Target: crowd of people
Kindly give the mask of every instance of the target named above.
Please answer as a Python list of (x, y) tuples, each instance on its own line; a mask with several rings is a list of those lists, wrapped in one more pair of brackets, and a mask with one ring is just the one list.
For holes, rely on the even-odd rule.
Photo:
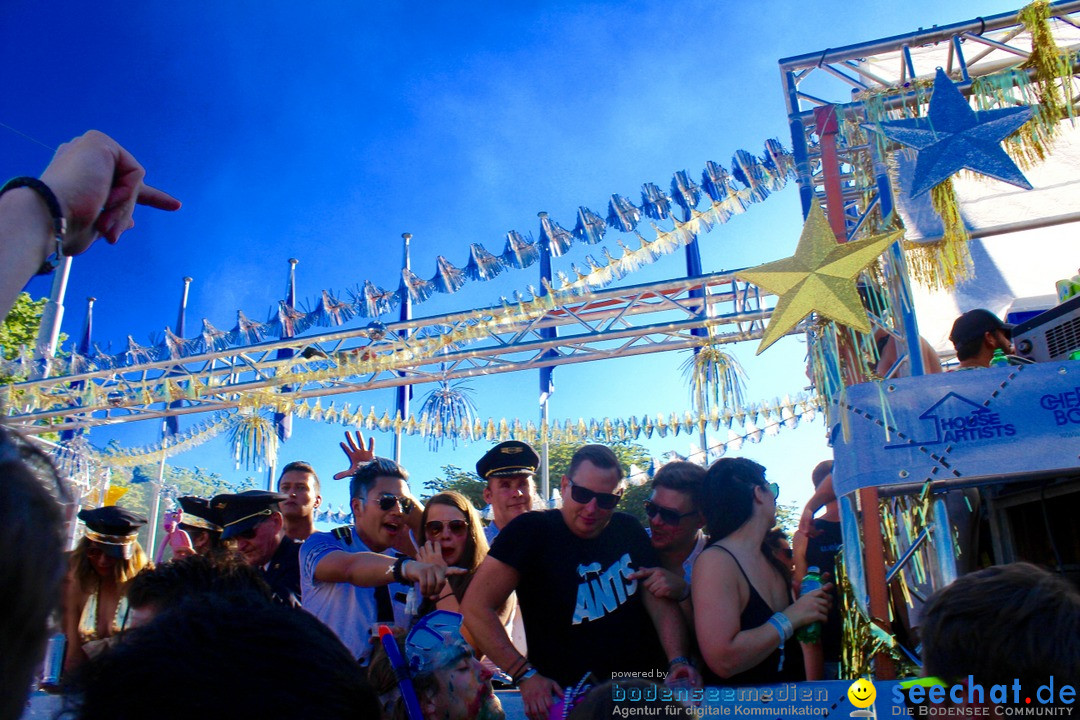
[[(153, 566), (135, 538), (146, 519), (114, 506), (79, 511), (85, 534), (73, 553), (62, 553), (65, 489), (45, 456), (17, 436), (0, 428), (0, 578), (11, 591), (0, 602), (0, 720), (18, 718), (44, 649), (51, 617), (66, 640), (61, 683), (68, 715), (75, 718), (271, 714), (278, 717), (374, 717), (453, 720), (502, 716), (492, 680), (518, 688), (528, 718), (585, 717), (610, 700), (610, 679), (649, 677), (683, 686), (766, 684), (837, 677), (839, 638), (832, 564), (840, 544), (828, 462), (814, 469), (815, 494), (790, 545), (776, 527), (778, 483), (767, 481), (765, 467), (745, 458), (723, 458), (706, 469), (686, 462), (668, 463), (656, 473), (644, 508), (649, 528), (617, 509), (626, 487), (622, 466), (609, 447), (586, 444), (577, 450), (559, 484), (560, 506), (536, 510), (534, 477), (540, 458), (525, 442), (502, 442), (484, 453), (475, 466), (494, 520), (484, 528), (476, 508), (458, 492), (438, 493), (422, 504), (411, 492), (405, 467), (376, 453), (358, 432), (341, 444), (350, 465), (334, 477), (348, 478), (352, 524), (318, 533), (313, 522), (322, 489), (314, 467), (298, 460), (283, 467), (276, 490), (180, 498), (171, 559)], [(1074, 589), (1033, 566), (1017, 565), (968, 575), (927, 602), (923, 635), (927, 671), (958, 680), (967, 672), (990, 679), (1012, 671), (1080, 678), (1080, 598)], [(19, 178), (0, 189), (0, 261), (0, 311), (6, 312), (25, 276), (50, 267), (50, 255), (78, 254), (99, 235), (114, 243), (130, 225), (135, 203), (173, 211), (180, 203), (142, 182), (143, 169), (105, 134), (91, 132), (62, 147), (41, 179)], [(984, 310), (960, 317), (953, 331), (963, 367), (988, 364), (995, 349), (1008, 349), (1009, 327)], [(1009, 634), (1001, 633), (976, 653), (962, 647), (979, 622), (1035, 619), (1044, 610), (1064, 633), (1048, 649), (1029, 641), (1016, 653)], [(823, 586), (801, 592), (798, 580), (812, 564), (822, 572)], [(800, 642), (796, 632), (821, 623), (823, 639)], [(1019, 665), (1003, 670), (996, 657), (1013, 657)]]

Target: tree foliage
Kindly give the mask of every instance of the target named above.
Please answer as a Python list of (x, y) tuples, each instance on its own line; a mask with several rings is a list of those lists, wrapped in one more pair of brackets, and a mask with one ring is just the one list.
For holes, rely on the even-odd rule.
[[(43, 298), (34, 301), (27, 293), (23, 292), (18, 295), (11, 310), (0, 325), (0, 347), (4, 360), (12, 360), (18, 357), (22, 347), (34, 348), (47, 299)], [(0, 384), (7, 384), (17, 379), (9, 376), (0, 376)], [(66, 334), (60, 333), (58, 347), (66, 341)]]

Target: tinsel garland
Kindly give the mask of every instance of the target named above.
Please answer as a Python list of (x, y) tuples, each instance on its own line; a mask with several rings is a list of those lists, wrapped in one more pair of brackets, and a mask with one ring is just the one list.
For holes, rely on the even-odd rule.
[[(71, 374), (124, 367), (159, 360), (178, 359), (264, 341), (269, 338), (295, 336), (315, 325), (325, 326), (338, 325), (354, 317), (377, 317), (390, 312), (406, 296), (419, 303), (436, 293), (456, 292), (467, 280), (489, 280), (507, 267), (524, 268), (537, 261), (541, 241), (548, 242), (555, 257), (567, 252), (574, 239), (593, 245), (605, 236), (605, 221), (582, 205), (573, 232), (542, 215), (540, 241), (531, 241), (515, 230), (507, 233), (506, 249), (497, 257), (475, 243), (470, 246), (470, 260), (464, 269), (456, 267), (442, 256), (436, 257), (436, 274), (427, 281), (404, 269), (399, 289), (390, 292), (367, 280), (358, 283), (349, 303), (324, 290), (316, 307), (307, 313), (282, 303), (271, 311), (269, 322), (259, 323), (238, 310), (236, 326), (230, 331), (220, 330), (204, 319), (202, 332), (194, 338), (180, 338), (166, 329), (163, 340), (144, 347), (128, 335), (126, 351), (111, 355), (96, 346), (91, 358), (72, 351), (61, 371)], [(634, 234), (641, 246), (632, 249), (618, 239), (622, 254), (615, 258), (606, 247), (601, 248), (603, 262), (586, 255), (584, 270), (573, 263), (569, 272), (557, 271), (555, 286), (576, 295), (603, 287), (659, 259), (750, 207), (763, 201), (794, 177), (794, 159), (776, 140), (765, 141), (765, 152), (760, 158), (740, 150), (733, 156), (731, 173), (719, 165), (708, 161), (698, 187), (683, 170), (674, 175), (670, 196), (650, 182), (643, 185), (641, 209), (621, 195), (611, 195), (607, 225), (622, 232)], [(0, 374), (27, 379), (40, 378), (41, 369), (28, 348), (16, 360), (0, 364)], [(649, 218), (657, 239), (648, 241), (637, 229), (643, 216)], [(681, 221), (672, 213), (673, 204), (682, 208), (689, 218)], [(654, 221), (671, 221), (672, 230), (661, 229)], [(704, 195), (709, 205), (703, 210), (697, 209)]]
[(969, 235), (966, 229), (953, 183), (951, 177), (930, 190), (931, 204), (943, 222), (943, 235), (941, 239), (932, 243), (904, 242), (910, 276), (930, 288), (946, 290), (971, 277), (974, 267), (968, 246)]
[[(438, 436), (466, 440), (502, 441), (516, 439), (533, 444), (542, 442), (545, 436), (552, 442), (583, 442), (591, 439), (607, 442), (685, 434), (695, 436), (703, 430), (729, 429), (728, 440), (708, 448), (719, 453), (738, 449), (743, 441), (758, 442), (765, 436), (775, 436), (783, 428), (794, 429), (801, 420), (812, 421), (821, 408), (812, 396), (801, 394), (763, 402), (738, 411), (713, 409), (703, 415), (689, 412), (636, 417), (567, 420), (538, 426), (532, 421), (475, 418), (467, 425), (452, 419), (448, 421), (422, 413), (403, 419), (384, 410), (380, 416), (373, 407), (365, 413), (361, 407), (354, 412), (347, 403), (339, 410), (333, 402), (324, 410), (320, 400), (291, 403), (289, 408), (297, 417), (332, 424), (424, 437)], [(197, 431), (189, 431), (180, 442), (157, 443), (142, 447), (86, 453), (95, 462), (112, 467), (128, 467), (157, 462), (202, 444), (224, 431), (230, 431), (236, 461), (258, 465), (259, 454), (271, 446), (264, 424), (256, 418), (270, 421), (258, 413), (235, 412), (220, 415)], [(270, 460), (263, 456), (263, 465)]]
[(691, 406), (698, 412), (707, 415), (711, 409), (738, 408), (743, 407), (743, 391), (746, 375), (738, 360), (731, 354), (714, 345), (710, 344), (700, 348), (683, 363), (682, 371), (690, 386)]
[(1021, 67), (1033, 69), (1037, 89), (1036, 93), (1039, 103), (1048, 123), (1052, 125), (1067, 116), (1072, 116), (1071, 102), (1065, 102), (1062, 97), (1062, 93), (1057, 84), (1060, 78), (1066, 92), (1066, 97), (1071, 97), (1071, 81), (1072, 69), (1069, 62), (1070, 54), (1062, 54), (1057, 45), (1049, 25), (1051, 15), (1048, 0), (1035, 0), (1019, 12), (1018, 19), (1030, 34), (1032, 42), (1032, 53)]
[(273, 419), (258, 412), (241, 412), (237, 413), (230, 429), (230, 443), (237, 470), (243, 464), (245, 468), (261, 470), (267, 466), (275, 466), (279, 442)]

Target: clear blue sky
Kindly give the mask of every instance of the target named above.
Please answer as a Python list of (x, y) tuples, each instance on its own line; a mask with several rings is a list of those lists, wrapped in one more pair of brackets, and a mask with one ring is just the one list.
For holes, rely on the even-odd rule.
[[(637, 200), (646, 181), (666, 189), (678, 169), (698, 179), (708, 159), (729, 167), (736, 149), (760, 155), (766, 137), (790, 146), (777, 59), (1016, 9), (1015, 3), (992, 0), (962, 6), (925, 0), (906, 3), (824, 1), (696, 2), (312, 3), (47, 2), (7, 0), (0, 7), (0, 54), (5, 68), (0, 122), (39, 141), (0, 127), (0, 176), (40, 173), (56, 145), (92, 127), (112, 134), (145, 164), (149, 181), (185, 202), (175, 215), (140, 210), (136, 226), (116, 247), (96, 246), (73, 263), (64, 330), (73, 338), (80, 332), (85, 297), (95, 295), (95, 341), (120, 351), (129, 334), (142, 344), (174, 323), (183, 275), (194, 277), (187, 321), (190, 336), (204, 317), (224, 330), (233, 327), (237, 309), (260, 321), (284, 294), (288, 257), (298, 257), (298, 296), (311, 300), (324, 288), (340, 292), (366, 279), (390, 289), (399, 283), (401, 232), (413, 233), (413, 270), (430, 278), (437, 253), (463, 267), (471, 241), (500, 253), (508, 229), (538, 236), (538, 210), (570, 228), (579, 204), (603, 214), (612, 192)], [(559, 367), (550, 410), (553, 418), (627, 417), (687, 410), (688, 394), (679, 370), (684, 354)], [(737, 268), (784, 257), (793, 251), (802, 220), (793, 187), (701, 238), (705, 271)], [(767, 466), (788, 499), (806, 499), (812, 465), (828, 455), (821, 420), (742, 450)], [(748, 399), (760, 402), (804, 388), (801, 339), (789, 338), (755, 360), (756, 343), (734, 348), (749, 373)], [(344, 428), (299, 421), (280, 458), (312, 460), (324, 480), (324, 494), (335, 507), (345, 503), (347, 491), (328, 477), (343, 464), (337, 445)], [(537, 376), (535, 372), (471, 381), (481, 417), (536, 419)], [(533, 267), (418, 305), (416, 316), (487, 306), (538, 279)], [(406, 438), (403, 455), (417, 490), (446, 463), (470, 468), (489, 442), (431, 453), (420, 438)], [(240, 479), (222, 439), (172, 459), (173, 464), (205, 467)], [(139, 445), (158, 439), (159, 422), (93, 430), (91, 442)], [(682, 256), (673, 255), (623, 282), (643, 283), (684, 273)], [(347, 397), (351, 404), (393, 409), (392, 391)], [(688, 451), (687, 439), (670, 437), (647, 443), (652, 452)], [(586, 250), (578, 246), (556, 269), (582, 263)], [(379, 454), (390, 454), (390, 436), (376, 432)], [(37, 280), (27, 288), (36, 295), (48, 293), (48, 282)]]

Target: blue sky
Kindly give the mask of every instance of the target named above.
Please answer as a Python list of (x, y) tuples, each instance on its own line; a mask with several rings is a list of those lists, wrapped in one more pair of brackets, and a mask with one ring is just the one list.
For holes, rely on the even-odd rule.
[[(399, 282), (401, 232), (413, 233), (412, 266), (420, 277), (431, 277), (438, 253), (462, 267), (472, 241), (499, 253), (509, 229), (538, 236), (538, 210), (570, 228), (579, 204), (603, 214), (612, 192), (637, 200), (646, 181), (666, 189), (678, 169), (698, 179), (707, 160), (729, 167), (736, 149), (759, 155), (770, 136), (790, 147), (777, 59), (1016, 9), (1002, 0), (959, 6), (923, 0), (908, 3), (764, 2), (335, 3), (233, 2), (39, 2), (8, 0), (0, 7), (0, 54), (6, 67), (0, 129), (0, 175), (39, 174), (57, 145), (91, 127), (110, 133), (148, 167), (148, 180), (185, 202), (178, 214), (138, 211), (136, 227), (116, 247), (96, 246), (73, 263), (64, 331), (78, 336), (86, 296), (95, 295), (95, 340), (118, 351), (129, 334), (142, 343), (174, 322), (183, 275), (194, 277), (188, 313), (189, 336), (205, 316), (218, 328), (232, 328), (237, 309), (260, 321), (284, 294), (288, 257), (298, 257), (298, 296), (311, 300), (324, 288), (340, 292), (366, 279), (389, 289)], [(679, 370), (684, 354), (669, 354), (558, 368), (552, 418), (628, 417), (687, 410), (688, 394)], [(784, 257), (793, 251), (802, 222), (795, 190), (793, 186), (701, 238), (705, 271), (737, 268)], [(828, 454), (821, 420), (742, 450), (767, 466), (789, 500), (808, 496), (810, 468)], [(801, 339), (788, 338), (755, 360), (756, 343), (734, 348), (750, 376), (747, 398), (757, 402), (803, 389)], [(328, 478), (341, 467), (341, 427), (298, 421), (280, 459), (313, 461), (335, 508), (348, 493)], [(481, 417), (536, 419), (537, 378), (534, 372), (471, 381)], [(416, 306), (416, 316), (484, 307), (538, 280), (532, 267)], [(489, 442), (431, 452), (420, 438), (406, 438), (403, 455), (417, 489), (445, 463), (470, 467)], [(241, 478), (222, 439), (171, 460)], [(93, 430), (91, 442), (140, 445), (157, 439), (159, 422)], [(683, 259), (675, 254), (622, 282), (639, 283), (683, 274)], [(348, 396), (349, 403), (393, 409), (391, 391)], [(654, 453), (689, 450), (684, 436), (647, 443)], [(585, 248), (555, 261), (556, 270), (584, 261)], [(379, 454), (390, 454), (390, 436), (376, 432)], [(48, 292), (48, 283), (37, 279), (27, 288), (37, 296)]]

